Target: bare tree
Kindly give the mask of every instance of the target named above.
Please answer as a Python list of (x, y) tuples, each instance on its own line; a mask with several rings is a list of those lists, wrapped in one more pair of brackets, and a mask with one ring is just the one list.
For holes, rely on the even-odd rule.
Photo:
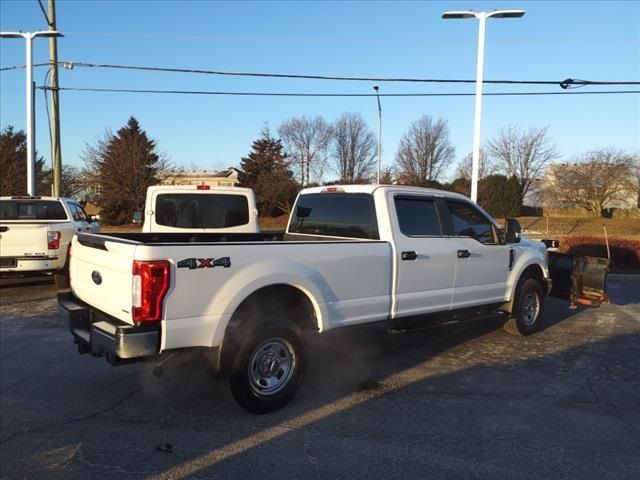
[(543, 193), (545, 204), (552, 206), (569, 207), (581, 207), (599, 214), (603, 215), (606, 208), (629, 208), (637, 205), (638, 189), (638, 182), (634, 168), (638, 161), (638, 156), (614, 149), (602, 149), (587, 152), (575, 158), (573, 163), (550, 165), (545, 178)]
[(283, 122), (278, 129), (278, 133), (289, 156), (289, 164), (297, 166), (296, 170), (300, 172), (300, 185), (304, 186), (311, 182), (312, 174), (314, 182), (321, 183), (327, 161), (327, 152), (331, 139), (332, 128), (321, 116), (317, 116), (309, 118), (303, 117), (294, 117)]
[(346, 183), (362, 182), (369, 179), (375, 169), (376, 140), (373, 133), (362, 116), (358, 113), (347, 113), (342, 114), (335, 122), (333, 126), (333, 169), (340, 177), (340, 181)]
[[(495, 173), (495, 167), (489, 160), (486, 150), (481, 148), (480, 150), (478, 179), (481, 180)], [(472, 153), (468, 153), (459, 163), (455, 174), (455, 178), (461, 178), (471, 180), (472, 176)]]
[(449, 139), (449, 132), (447, 121), (442, 119), (435, 120), (428, 115), (424, 115), (412, 124), (408, 132), (401, 138), (395, 161), (403, 182), (415, 185), (426, 185), (436, 182), (448, 165), (454, 160), (455, 150)]
[(558, 158), (559, 154), (548, 135), (547, 128), (531, 128), (527, 131), (520, 131), (518, 127), (510, 125), (506, 127), (494, 138), (488, 142), (488, 153), (496, 168), (496, 172), (509, 177), (515, 176), (520, 184), (521, 194), (521, 202), (537, 177), (541, 175), (546, 164)]

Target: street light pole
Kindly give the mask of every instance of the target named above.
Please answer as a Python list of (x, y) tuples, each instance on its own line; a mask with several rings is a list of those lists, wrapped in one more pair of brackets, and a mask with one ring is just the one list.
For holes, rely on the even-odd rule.
[(374, 91), (375, 89), (378, 106), (378, 132), (377, 155), (377, 184), (380, 184), (381, 176), (381, 155), (382, 137), (381, 133), (382, 127), (382, 112), (380, 100), (379, 95), (379, 86), (373, 86)]
[(479, 173), (481, 120), (483, 84), (484, 52), (486, 20), (489, 18), (517, 18), (522, 17), (526, 12), (522, 10), (496, 10), (498, 11), (486, 12), (460, 11), (449, 11), (442, 14), (442, 19), (462, 19), (475, 18), (479, 20), (477, 58), (474, 128), (472, 155), (472, 164), (471, 197), (472, 201), (477, 202), (478, 179)]
[(34, 95), (32, 47), (32, 42), (35, 37), (58, 37), (63, 35), (57, 31), (51, 30), (52, 31), (22, 32), (0, 32), (0, 38), (21, 38), (25, 39), (26, 45), (26, 124), (27, 150), (27, 193), (31, 196), (35, 195), (35, 118)]

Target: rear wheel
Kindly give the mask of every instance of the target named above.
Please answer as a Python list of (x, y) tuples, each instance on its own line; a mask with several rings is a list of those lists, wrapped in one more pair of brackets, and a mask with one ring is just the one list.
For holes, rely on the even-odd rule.
[(516, 289), (512, 312), (510, 317), (504, 325), (504, 329), (510, 334), (518, 336), (525, 336), (534, 333), (540, 329), (542, 317), (543, 309), (544, 296), (542, 287), (539, 282), (532, 278), (524, 278), (520, 280)]
[(258, 414), (264, 414), (280, 409), (294, 397), (303, 382), (306, 365), (306, 347), (302, 331), (294, 325), (288, 324), (267, 326), (258, 329), (251, 334), (241, 346), (234, 359), (230, 374), (230, 384), (232, 393), (237, 402), (247, 411)]

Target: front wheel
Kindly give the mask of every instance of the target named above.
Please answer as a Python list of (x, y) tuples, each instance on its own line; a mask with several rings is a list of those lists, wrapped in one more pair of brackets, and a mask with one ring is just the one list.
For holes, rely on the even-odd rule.
[(534, 333), (540, 329), (542, 318), (544, 297), (543, 290), (539, 282), (531, 278), (524, 278), (519, 283), (516, 289), (512, 312), (510, 317), (504, 325), (504, 329), (510, 334), (518, 336), (525, 336)]
[(232, 364), (230, 375), (230, 384), (232, 393), (237, 402), (246, 410), (252, 413), (263, 414), (280, 409), (294, 397), (302, 384), (306, 367), (306, 348), (303, 333), (294, 325), (264, 327), (252, 333), (240, 348)]

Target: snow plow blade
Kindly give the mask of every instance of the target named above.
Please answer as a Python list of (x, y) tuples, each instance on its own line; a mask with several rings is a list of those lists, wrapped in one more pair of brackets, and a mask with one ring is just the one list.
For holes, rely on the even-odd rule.
[(576, 308), (578, 304), (590, 306), (596, 306), (609, 301), (606, 291), (606, 283), (609, 266), (609, 260), (604, 258), (583, 256), (577, 257), (571, 255), (554, 252), (549, 252), (549, 273), (552, 280), (552, 289), (548, 296), (569, 300), (570, 308)]

